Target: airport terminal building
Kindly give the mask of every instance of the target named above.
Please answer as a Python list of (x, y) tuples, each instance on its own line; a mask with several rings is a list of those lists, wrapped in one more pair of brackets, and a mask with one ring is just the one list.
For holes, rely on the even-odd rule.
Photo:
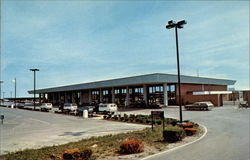
[[(50, 102), (55, 105), (59, 105), (63, 103), (76, 103), (79, 105), (93, 105), (101, 103), (115, 103), (119, 106), (136, 106), (134, 107), (149, 105), (162, 105), (166, 106), (171, 105), (178, 105), (178, 82), (177, 75), (169, 74), (156, 73), (152, 74), (148, 74), (130, 77), (107, 80), (85, 83), (56, 87), (35, 90), (42, 102)], [(198, 101), (211, 101), (216, 106), (222, 106), (223, 100), (227, 100), (231, 91), (227, 91), (228, 85), (234, 85), (236, 81), (232, 80), (208, 78), (189, 76), (185, 76), (181, 75), (181, 86), (182, 104), (192, 103)], [(34, 90), (27, 92), (33, 94)]]

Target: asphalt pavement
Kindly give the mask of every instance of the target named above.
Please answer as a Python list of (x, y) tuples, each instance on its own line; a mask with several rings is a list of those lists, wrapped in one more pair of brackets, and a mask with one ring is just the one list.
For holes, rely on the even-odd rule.
[[(121, 132), (143, 128), (145, 126), (122, 123), (99, 120), (78, 118), (71, 116), (67, 116), (54, 114), (4, 108), (0, 108), (1, 112), (7, 114), (4, 125), (0, 125), (1, 129), (0, 134), (1, 151), (8, 151), (19, 148), (32, 147), (39, 147), (45, 145), (59, 144), (74, 140), (80, 139), (86, 137)], [(169, 152), (165, 152), (143, 159), (152, 160), (249, 160), (249, 134), (250, 109), (239, 109), (235, 106), (225, 106), (223, 107), (213, 108), (213, 111), (189, 111), (183, 110), (183, 120), (190, 120), (206, 126), (208, 130), (207, 135), (202, 139), (190, 145)], [(179, 118), (179, 112), (178, 107), (169, 107), (162, 109), (154, 109), (157, 110), (163, 110), (165, 113), (165, 117)], [(145, 110), (140, 110), (125, 112), (120, 113), (135, 114), (150, 114), (151, 110), (146, 108)]]
[(141, 125), (125, 123), (121, 123), (101, 120), (91, 118), (87, 119), (83, 119), (82, 117), (78, 117), (66, 115), (57, 114), (45, 112), (34, 111), (15, 109), (0, 107), (0, 113), (5, 115), (3, 126), (1, 123), (0, 126), (0, 152), (1, 154), (12, 151), (16, 151), (21, 149), (30, 148), (38, 148), (43, 146), (47, 146), (66, 143), (72, 141), (76, 141), (85, 138), (110, 134), (130, 131), (145, 128), (145, 125)]
[[(215, 108), (211, 111), (183, 111), (183, 119), (190, 120), (202, 124), (206, 126), (208, 130), (207, 135), (203, 139), (192, 144), (169, 152), (163, 152), (154, 156), (149, 157), (143, 160), (249, 160), (250, 144), (249, 122), (250, 110), (248, 109), (239, 109), (235, 106), (225, 106), (223, 107)], [(165, 112), (165, 117), (174, 117), (178, 118), (179, 116), (177, 108), (169, 108), (163, 109)]]

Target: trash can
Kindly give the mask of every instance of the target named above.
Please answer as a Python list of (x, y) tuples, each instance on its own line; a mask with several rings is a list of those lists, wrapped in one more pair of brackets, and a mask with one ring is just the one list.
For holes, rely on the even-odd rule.
[(83, 118), (88, 118), (88, 110), (84, 110), (83, 113)]

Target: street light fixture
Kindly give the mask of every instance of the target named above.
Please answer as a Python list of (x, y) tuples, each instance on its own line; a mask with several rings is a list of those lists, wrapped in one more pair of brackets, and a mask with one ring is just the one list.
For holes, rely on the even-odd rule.
[(183, 25), (187, 23), (186, 22), (185, 20), (180, 21), (176, 23), (172, 20), (170, 20), (169, 22), (168, 20), (168, 25), (166, 25), (166, 28), (169, 29), (175, 28), (176, 42), (177, 59), (177, 63), (178, 79), (178, 84), (179, 100), (179, 107), (180, 121), (182, 124), (183, 119), (182, 121), (182, 107), (181, 92), (180, 77), (180, 72), (179, 57), (178, 41), (178, 33), (177, 31), (179, 27), (179, 29), (183, 28)]
[(36, 106), (35, 102), (36, 96), (36, 71), (39, 71), (39, 69), (38, 69), (34, 68), (36, 69), (31, 69), (29, 70), (34, 72), (34, 98), (33, 102), (34, 106), (34, 110), (35, 110), (35, 106)]

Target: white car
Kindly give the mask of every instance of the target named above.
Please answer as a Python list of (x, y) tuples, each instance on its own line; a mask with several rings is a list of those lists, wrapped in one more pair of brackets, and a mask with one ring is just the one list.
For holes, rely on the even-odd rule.
[(51, 110), (53, 106), (52, 103), (42, 103), (42, 105), (40, 107), (41, 111), (47, 111)]
[(114, 103), (100, 103), (99, 106), (99, 112), (109, 113), (113, 113), (112, 114), (118, 111), (116, 110), (118, 109), (116, 104)]
[(205, 103), (209, 108), (214, 107), (213, 102), (212, 104), (209, 100), (208, 102), (199, 102), (201, 103)]
[(65, 103), (63, 107), (64, 110), (75, 111), (76, 111), (78, 107), (77, 108), (77, 104), (73, 103)]

